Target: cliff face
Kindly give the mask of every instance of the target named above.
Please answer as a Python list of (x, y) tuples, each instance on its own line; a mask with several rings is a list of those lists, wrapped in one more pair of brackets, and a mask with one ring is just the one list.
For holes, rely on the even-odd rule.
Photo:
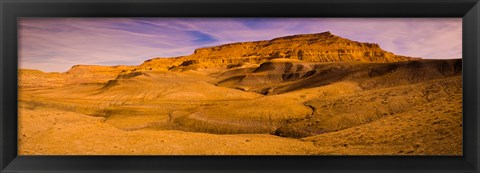
[(371, 62), (396, 62), (409, 60), (409, 58), (395, 55), (380, 48), (378, 44), (356, 42), (334, 35), (329, 32), (323, 32), (325, 33), (298, 35), (277, 38), (267, 41), (236, 43), (212, 47), (197, 49), (191, 57), (198, 59), (220, 59), (228, 61), (234, 61), (234, 59), (253, 59), (257, 58), (262, 59), (284, 58), (295, 59), (311, 62), (327, 62), (348, 61)]
[(306, 34), (282, 37), (277, 38), (265, 41), (245, 42), (234, 43), (211, 47), (196, 49), (192, 55), (166, 59), (167, 58), (159, 58), (148, 60), (136, 69), (143, 70), (169, 70), (189, 67), (226, 67), (233, 66), (244, 63), (258, 63), (277, 58), (295, 59), (310, 62), (338, 62), (342, 61), (355, 62), (374, 62), (381, 63), (407, 61), (413, 58), (393, 54), (382, 49), (378, 44), (357, 42), (334, 35), (329, 32), (315, 34)]

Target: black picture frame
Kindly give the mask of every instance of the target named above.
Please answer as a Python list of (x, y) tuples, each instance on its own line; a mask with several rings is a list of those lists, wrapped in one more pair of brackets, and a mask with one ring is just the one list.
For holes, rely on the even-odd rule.
[[(480, 4), (478, 0), (296, 0), (248, 0), (244, 1), (238, 0), (223, 1), (213, 0), (93, 0), (0, 0), (1, 55), (0, 62), (0, 139), (0, 172), (465, 172), (479, 172), (480, 161), (479, 156), (479, 91), (480, 63), (479, 59), (480, 25)], [(463, 156), (269, 156), (17, 156), (17, 71), (18, 67), (17, 56), (17, 17), (459, 17), (463, 18), (463, 125), (464, 131)]]

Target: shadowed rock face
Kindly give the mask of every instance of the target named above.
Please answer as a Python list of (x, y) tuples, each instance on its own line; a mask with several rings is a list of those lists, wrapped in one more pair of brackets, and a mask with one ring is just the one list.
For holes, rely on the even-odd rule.
[(263, 63), (257, 68), (246, 70), (239, 70), (235, 69), (227, 71), (220, 75), (218, 85), (223, 86), (240, 89), (246, 91), (256, 92), (264, 95), (279, 94), (292, 91), (323, 86), (346, 80), (358, 82), (363, 89), (371, 89), (375, 88), (411, 84), (436, 79), (461, 75), (462, 67), (462, 59), (454, 60), (414, 60), (406, 62), (386, 63), (360, 63), (355, 64), (349, 63), (310, 63), (291, 61), (271, 61)]

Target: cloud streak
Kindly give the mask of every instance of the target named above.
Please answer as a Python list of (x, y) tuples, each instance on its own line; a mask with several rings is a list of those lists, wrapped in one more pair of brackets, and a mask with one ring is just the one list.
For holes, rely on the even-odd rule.
[(191, 54), (197, 48), (235, 42), (265, 40), (288, 35), (325, 32), (330, 31), (334, 34), (356, 41), (378, 43), (383, 49), (397, 54), (417, 57), (438, 59), (451, 58), (461, 58), (462, 50), (462, 27), (461, 18), (409, 18), (403, 19), (345, 18), (201, 18), (20, 18), (19, 23), (19, 62), (20, 68), (39, 69), (45, 71), (66, 71), (72, 66), (78, 64), (119, 65), (137, 65), (148, 59), (156, 57), (171, 57)]

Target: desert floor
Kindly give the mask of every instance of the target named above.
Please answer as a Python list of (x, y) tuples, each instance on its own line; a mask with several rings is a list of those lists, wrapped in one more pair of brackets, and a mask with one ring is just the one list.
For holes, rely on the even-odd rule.
[[(346, 63), (311, 65), (315, 63), (274, 61), (267, 64), (251, 64), (229, 69), (202, 69), (164, 72), (156, 71), (146, 71), (105, 77), (100, 80), (89, 80), (96, 78), (91, 76), (77, 76), (68, 78), (41, 74), (26, 74), (20, 77), (22, 87), (19, 91), (19, 155), (26, 155), (462, 155), (462, 75), (450, 74), (426, 62), (424, 68), (412, 70), (409, 63), (389, 67), (376, 64), (359, 65)], [(299, 78), (290, 79), (284, 75), (293, 67), (316, 72), (312, 74), (302, 73)], [(80, 79), (89, 79), (81, 82), (71, 82)]]

